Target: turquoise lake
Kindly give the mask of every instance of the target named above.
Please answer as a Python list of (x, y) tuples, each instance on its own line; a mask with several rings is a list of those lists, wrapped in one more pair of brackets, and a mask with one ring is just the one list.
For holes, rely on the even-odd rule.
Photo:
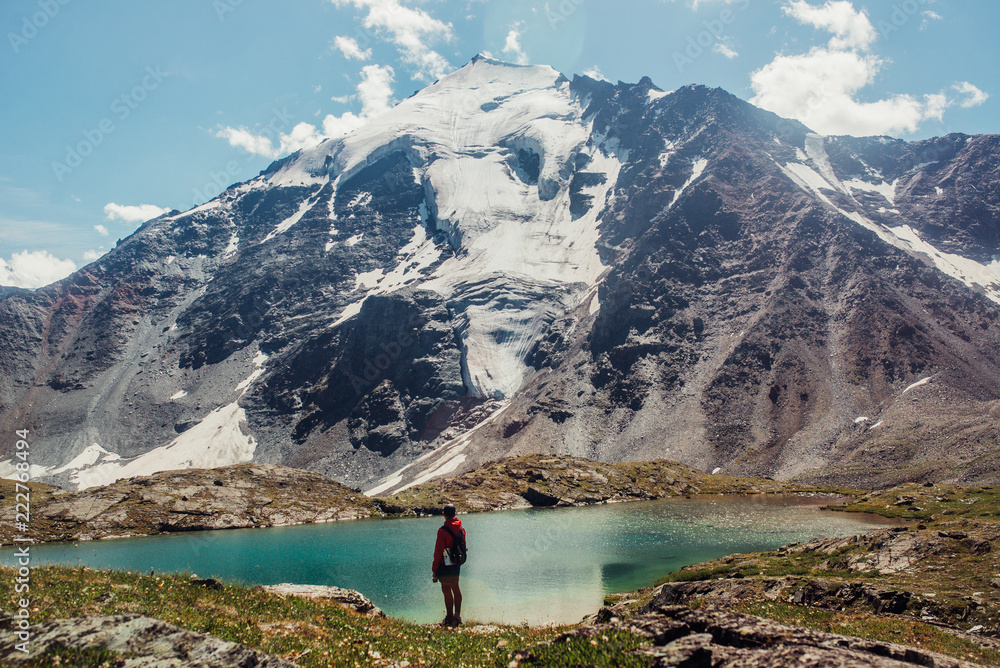
[[(468, 534), (469, 560), (462, 570), (463, 618), (470, 620), (531, 624), (575, 622), (599, 608), (605, 595), (650, 585), (658, 578), (682, 566), (733, 553), (767, 549), (820, 536), (851, 535), (890, 523), (882, 518), (819, 510), (819, 505), (829, 501), (816, 497), (708, 497), (604, 505), (576, 508), (483, 513), (460, 516)], [(133, 539), (43, 545), (32, 547), (33, 564), (62, 563), (101, 569), (187, 573), (247, 584), (297, 583), (340, 586), (361, 591), (390, 615), (429, 623), (443, 617), (443, 603), (439, 586), (431, 582), (430, 564), (439, 517), (356, 521), (264, 529), (202, 532)]]

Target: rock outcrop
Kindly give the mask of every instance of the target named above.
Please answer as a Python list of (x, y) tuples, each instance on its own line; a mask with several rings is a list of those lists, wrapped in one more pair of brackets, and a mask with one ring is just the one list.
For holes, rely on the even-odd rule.
[(333, 586), (309, 585), (284, 583), (273, 585), (266, 585), (262, 587), (265, 591), (284, 596), (295, 596), (309, 598), (328, 598), (336, 601), (345, 607), (355, 611), (359, 614), (368, 617), (386, 617), (385, 613), (362, 594), (354, 590), (345, 589)]
[(0, 662), (15, 666), (23, 663), (39, 661), (59, 649), (104, 650), (117, 655), (114, 665), (124, 668), (135, 668), (151, 666), (200, 666), (206, 668), (295, 668), (295, 663), (235, 643), (224, 641), (206, 634), (188, 631), (159, 620), (138, 615), (115, 615), (111, 616), (93, 616), (49, 621), (33, 626), (27, 654), (15, 648), (18, 640), (5, 632), (5, 638), (0, 639)]
[(387, 509), (435, 512), (445, 503), (453, 503), (461, 511), (475, 511), (538, 507), (562, 507), (654, 499), (701, 493), (749, 494), (790, 492), (812, 488), (762, 479), (708, 475), (683, 464), (669, 461), (606, 463), (571, 456), (527, 455), (491, 462), (473, 471), (449, 478), (418, 485), (388, 497), (382, 505)]
[[(197, 469), (165, 472), (116, 482), (110, 486), (69, 493), (50, 493), (33, 503), (31, 535), (37, 541), (82, 540), (188, 531), (279, 526), (356, 519), (380, 513), (371, 499), (315, 472), (263, 464), (243, 464), (211, 470)], [(10, 544), (13, 536), (13, 504), (3, 504), (0, 511), (0, 544)]]
[[(906, 646), (865, 640), (781, 624), (758, 617), (722, 611), (702, 611), (683, 606), (652, 605), (645, 613), (626, 622), (611, 621), (583, 627), (568, 634), (598, 637), (609, 630), (627, 629), (649, 640), (639, 652), (652, 658), (656, 667), (711, 668), (717, 666), (739, 666), (743, 668), (881, 668), (975, 668), (979, 665)], [(531, 651), (517, 653), (519, 662), (531, 665)]]

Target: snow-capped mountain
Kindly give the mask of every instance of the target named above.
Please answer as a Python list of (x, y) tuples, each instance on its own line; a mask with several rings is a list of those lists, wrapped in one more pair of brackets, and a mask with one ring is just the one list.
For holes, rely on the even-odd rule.
[(912, 143), (884, 138), (823, 137), (717, 90), (692, 85), (667, 94), (644, 80), (617, 85), (479, 57), (353, 133), (287, 157), (200, 207), (150, 220), (107, 256), (47, 289), (0, 294), (0, 421), (6, 430), (31, 429), (33, 474), (80, 488), (166, 469), (217, 466), (252, 460), (310, 468), (374, 492), (387, 492), (508, 454), (558, 452), (610, 460), (669, 458), (712, 470), (874, 485), (922, 477), (992, 479), (998, 468), (1000, 397), (1000, 139), (959, 135)]

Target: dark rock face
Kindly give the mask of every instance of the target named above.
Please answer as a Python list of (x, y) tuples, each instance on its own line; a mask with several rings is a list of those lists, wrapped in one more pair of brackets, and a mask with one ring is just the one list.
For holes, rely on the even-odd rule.
[[(516, 113), (498, 135), (489, 135), (517, 96), (504, 65), (480, 58), (394, 109), (389, 130), (367, 130), (288, 157), (201, 207), (151, 220), (102, 259), (57, 284), (35, 291), (0, 290), (0, 427), (32, 430), (33, 463), (63, 485), (105, 484), (120, 474), (151, 474), (167, 453), (170, 468), (206, 467), (251, 460), (308, 468), (353, 485), (388, 492), (421, 478), (465, 470), (506, 455), (546, 452), (617, 461), (667, 458), (705, 470), (877, 487), (912, 479), (994, 480), (999, 476), (1000, 352), (1000, 276), (990, 266), (1000, 241), (1000, 139), (959, 135), (912, 143), (880, 138), (825, 138), (720, 91), (693, 85), (665, 95), (646, 79), (634, 85), (561, 78), (543, 67), (518, 72), (567, 112), (557, 118), (542, 108), (535, 126)], [(473, 115), (442, 124), (455, 105), (483, 97)], [(208, 432), (221, 434), (224, 444), (208, 445)]]

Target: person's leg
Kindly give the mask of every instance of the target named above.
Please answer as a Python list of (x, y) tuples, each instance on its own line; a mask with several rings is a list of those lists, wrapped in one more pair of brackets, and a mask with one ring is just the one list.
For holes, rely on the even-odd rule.
[(446, 614), (448, 618), (454, 617), (454, 606), (455, 602), (451, 584), (442, 579), (441, 580), (441, 587), (444, 598), (446, 609)]
[(456, 577), (452, 587), (454, 604), (454, 617), (461, 621), (462, 595), (459, 584), (459, 579)]

